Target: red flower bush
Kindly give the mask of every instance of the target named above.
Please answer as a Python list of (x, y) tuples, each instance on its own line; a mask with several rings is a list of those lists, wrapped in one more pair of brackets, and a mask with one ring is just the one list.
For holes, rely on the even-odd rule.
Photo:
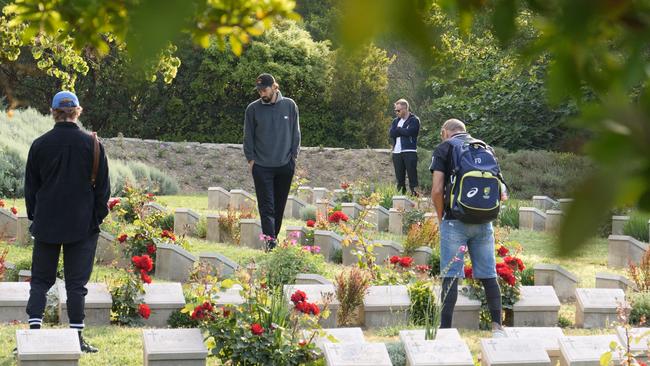
[(395, 264), (394, 265), (400, 262), (400, 257), (398, 256), (391, 256), (389, 260), (391, 264)]
[(506, 247), (502, 245), (500, 245), (497, 251), (497, 252), (500, 257), (504, 257), (504, 256), (508, 255), (509, 251), (510, 250)]
[(120, 204), (121, 202), (120, 198), (115, 198), (110, 200), (109, 199), (108, 206), (109, 210), (111, 210), (116, 206)]
[(306, 294), (302, 290), (298, 290), (291, 295), (291, 300), (294, 304), (296, 310), (305, 314), (309, 314), (318, 315), (320, 314), (320, 310), (319, 306), (313, 303), (308, 303)]
[(166, 238), (168, 238), (172, 240), (172, 241), (176, 241), (176, 237), (175, 237), (174, 233), (168, 230), (163, 230), (161, 234), (161, 237)]
[(132, 259), (133, 264), (139, 269), (149, 272), (153, 270), (153, 261), (150, 256), (146, 255), (138, 256), (133, 256)]
[(471, 266), (465, 265), (464, 268), (464, 272), (465, 278), (469, 279), (473, 278), (473, 269)]
[(307, 297), (305, 293), (303, 291), (299, 290), (297, 290), (291, 296), (291, 301), (296, 305), (299, 303), (306, 301)]
[(508, 256), (504, 258), (504, 262), (508, 265), (514, 270), (522, 271), (526, 268), (525, 267), (521, 259), (517, 257), (514, 257)]
[(149, 276), (145, 270), (141, 269), (140, 271), (140, 275), (143, 282), (147, 284), (150, 284), (152, 281), (151, 277)]
[(201, 320), (206, 318), (210, 319), (214, 319), (214, 317), (213, 313), (214, 307), (211, 303), (206, 301), (203, 304), (196, 306), (194, 310), (191, 315), (191, 318), (197, 320)]
[(338, 223), (341, 221), (347, 222), (349, 219), (349, 217), (341, 211), (335, 211), (329, 216), (328, 221), (331, 223)]
[(138, 310), (138, 314), (139, 312), (140, 316), (146, 319), (147, 319), (150, 317), (151, 311), (150, 307), (146, 304), (140, 304)]
[(16, 207), (11, 207), (10, 211), (15, 215), (17, 215), (18, 211)]
[(427, 265), (416, 265), (415, 268), (416, 271), (423, 273), (427, 273), (431, 271), (431, 267)]
[(152, 243), (147, 246), (147, 251), (149, 254), (153, 254), (155, 253), (157, 249), (155, 245), (155, 244)]
[(306, 222), (306, 226), (309, 227), (314, 227), (315, 225), (315, 221), (310, 219), (311, 220), (307, 220)]
[(264, 328), (258, 323), (253, 323), (251, 326), (251, 332), (255, 335), (259, 335), (263, 334), (264, 330)]
[(500, 277), (505, 281), (511, 286), (515, 286), (516, 282), (516, 278), (513, 270), (508, 264), (504, 262), (501, 262), (496, 264), (496, 270), (499, 277)]
[(116, 239), (121, 243), (122, 243), (126, 241), (128, 237), (128, 235), (127, 234), (123, 234), (121, 235)]
[(400, 259), (399, 263), (401, 267), (407, 268), (411, 266), (413, 262), (413, 258), (411, 257), (406, 256), (401, 258)]

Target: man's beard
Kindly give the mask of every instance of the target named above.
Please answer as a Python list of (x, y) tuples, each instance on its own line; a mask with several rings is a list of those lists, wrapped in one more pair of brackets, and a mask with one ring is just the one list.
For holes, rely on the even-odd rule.
[(271, 101), (272, 97), (273, 96), (262, 96), (261, 98), (263, 102), (268, 103)]

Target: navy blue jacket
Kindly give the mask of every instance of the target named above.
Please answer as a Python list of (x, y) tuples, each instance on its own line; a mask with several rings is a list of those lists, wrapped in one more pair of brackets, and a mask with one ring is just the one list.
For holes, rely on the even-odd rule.
[(110, 197), (110, 185), (108, 165), (103, 146), (100, 143), (100, 157), (95, 187), (92, 186), (91, 177), (93, 162), (94, 141), (91, 135), (80, 129), (75, 122), (56, 122), (53, 129), (36, 139), (31, 145), (26, 165), (25, 182), (25, 200), (28, 218), (33, 221), (30, 230), (35, 239), (47, 243), (70, 243), (85, 239), (90, 235), (99, 232), (99, 226), (108, 213), (107, 201)]
[(416, 150), (417, 146), (417, 139), (420, 127), (420, 120), (415, 114), (411, 113), (408, 118), (407, 118), (402, 127), (397, 127), (400, 118), (395, 118), (392, 122), (389, 132), (391, 140), (391, 144), (394, 148), (397, 138), (400, 138), (402, 150)]

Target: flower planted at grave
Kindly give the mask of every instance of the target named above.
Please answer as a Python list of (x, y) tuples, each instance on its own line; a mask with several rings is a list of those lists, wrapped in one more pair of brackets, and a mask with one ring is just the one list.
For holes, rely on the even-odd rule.
[(109, 202), (109, 208), (111, 211), (116, 213), (120, 220), (126, 223), (134, 223), (134, 221), (143, 218), (144, 205), (155, 200), (155, 196), (151, 193), (149, 193), (141, 189), (135, 188), (127, 184), (126, 183), (121, 192), (121, 198), (116, 198), (110, 201)]
[(150, 284), (152, 281), (150, 274), (154, 266), (153, 260), (148, 254), (140, 256), (133, 256), (131, 259), (131, 268), (122, 272), (119, 276), (114, 276), (108, 279), (108, 283), (113, 302), (111, 313), (112, 322), (122, 325), (138, 326), (142, 324), (142, 319), (148, 319), (151, 314), (151, 310), (149, 306), (142, 301), (145, 293), (144, 288), (144, 284)]
[(178, 239), (173, 232), (166, 230), (162, 230), (151, 225), (152, 215), (142, 220), (138, 219), (134, 221), (132, 228), (129, 234), (123, 233), (118, 236), (117, 240), (122, 253), (125, 258), (131, 258), (134, 256), (141, 256), (146, 254), (155, 262), (158, 245), (165, 244), (172, 244), (179, 245), (187, 249), (188, 242), (184, 239)]
[(221, 236), (221, 241), (239, 245), (241, 236), (240, 227), (239, 223), (241, 219), (248, 219), (256, 217), (254, 211), (248, 210), (243, 210), (241, 211), (233, 209), (229, 206), (226, 212), (226, 215), (219, 215), (218, 220), (219, 229)]

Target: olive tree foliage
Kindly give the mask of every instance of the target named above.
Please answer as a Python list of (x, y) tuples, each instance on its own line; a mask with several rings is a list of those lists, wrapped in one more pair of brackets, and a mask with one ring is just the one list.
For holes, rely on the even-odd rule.
[[(297, 19), (298, 15), (294, 12), (295, 2), (291, 0), (188, 0), (180, 1), (130, 0), (117, 2), (96, 0), (22, 0), (8, 1), (0, 1), (3, 6), (0, 18), (0, 63), (16, 61), (23, 49), (29, 48), (38, 68), (60, 81), (60, 88), (73, 90), (78, 75), (85, 75), (89, 69), (88, 60), (81, 56), (91, 53), (100, 57), (107, 55), (113, 47), (125, 47), (137, 68), (152, 82), (160, 75), (167, 84), (174, 80), (181, 60), (173, 55), (176, 50), (175, 43), (188, 33), (195, 43), (205, 48), (214, 40), (223, 50), (227, 43), (234, 54), (240, 55), (244, 45), (249, 43), (252, 37), (261, 35), (278, 19), (290, 18)], [(10, 85), (0, 77), (0, 83), (11, 107), (16, 106), (18, 101), (13, 100)]]

